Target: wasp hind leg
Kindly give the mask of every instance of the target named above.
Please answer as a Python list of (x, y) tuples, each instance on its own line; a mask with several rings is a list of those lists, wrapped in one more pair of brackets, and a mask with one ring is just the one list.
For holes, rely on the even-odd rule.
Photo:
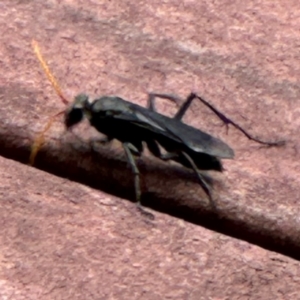
[(227, 130), (228, 132), (228, 128), (229, 124), (230, 124), (246, 136), (248, 139), (264, 145), (271, 146), (281, 146), (285, 144), (285, 141), (270, 142), (261, 140), (262, 139), (255, 138), (239, 125), (227, 117), (204, 99), (201, 97), (197, 95), (194, 96), (197, 98), (206, 106), (213, 112), (217, 115), (220, 120), (226, 125)]
[(207, 195), (209, 199), (210, 204), (213, 210), (216, 211), (216, 206), (211, 194), (211, 189), (209, 185), (206, 181), (204, 177), (202, 176), (194, 162), (190, 156), (184, 152), (181, 152), (181, 153), (194, 171), (197, 176), (199, 183), (204, 191)]
[(155, 98), (158, 98), (170, 100), (175, 103), (175, 104), (179, 106), (182, 101), (178, 96), (169, 94), (150, 93), (148, 95), (148, 104), (147, 106), (150, 111), (158, 112), (157, 111), (155, 107)]
[(166, 99), (170, 100), (175, 103), (180, 107), (179, 109), (173, 118), (178, 120), (180, 121), (183, 117), (189, 107), (194, 99), (197, 98), (197, 95), (193, 93), (190, 94), (182, 105), (180, 106), (180, 104), (182, 101), (182, 99), (175, 95), (166, 94), (150, 93), (149, 92), (148, 103), (148, 109), (156, 112), (155, 103), (155, 97), (159, 98)]
[[(216, 210), (216, 206), (214, 202), (211, 194), (211, 190), (209, 185), (199, 171), (195, 163), (189, 155), (184, 152), (181, 152), (181, 154), (188, 164), (192, 168), (196, 175), (200, 184), (204, 191), (207, 195), (209, 199), (209, 201), (213, 210)], [(156, 141), (152, 140), (148, 140), (147, 142), (147, 146), (151, 153), (162, 160), (166, 161), (171, 160), (175, 160), (179, 158), (179, 154), (177, 153), (168, 152), (163, 154), (161, 152)]]

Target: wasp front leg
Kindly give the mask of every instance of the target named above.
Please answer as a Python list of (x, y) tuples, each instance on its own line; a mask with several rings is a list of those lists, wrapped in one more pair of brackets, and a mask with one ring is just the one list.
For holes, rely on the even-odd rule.
[(96, 147), (99, 145), (104, 145), (110, 143), (113, 139), (112, 137), (104, 136), (103, 137), (95, 139), (91, 139), (89, 143), (90, 143), (91, 150), (94, 152), (97, 152)]

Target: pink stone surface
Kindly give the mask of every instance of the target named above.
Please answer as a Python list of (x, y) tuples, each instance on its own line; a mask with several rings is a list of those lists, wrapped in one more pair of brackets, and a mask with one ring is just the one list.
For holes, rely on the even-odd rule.
[[(3, 0), (0, 4), (0, 116), (0, 229), (0, 298), (8, 299), (298, 299), (300, 263), (284, 254), (300, 259), (300, 225), (298, 202), (300, 193), (299, 116), (299, 49), (300, 9), (297, 1), (252, 1), (247, 3), (235, 1), (54, 1), (21, 1)], [(95, 159), (79, 155), (86, 152), (74, 137), (64, 133), (62, 122), (59, 118), (46, 136), (47, 141), (35, 165), (59, 175), (64, 173), (70, 180), (55, 176), (19, 163), (27, 161), (30, 145), (49, 117), (64, 108), (42, 71), (31, 48), (31, 38), (37, 39), (47, 61), (69, 99), (82, 91), (91, 95), (116, 94), (141, 105), (146, 105), (146, 93), (150, 91), (174, 93), (184, 97), (193, 89), (253, 134), (267, 140), (287, 140), (287, 145), (279, 148), (262, 148), (231, 128), (228, 135), (218, 119), (198, 103), (194, 104), (184, 121), (225, 140), (236, 152), (235, 160), (223, 162), (227, 171), (222, 175), (210, 173), (216, 182), (214, 194), (220, 213), (213, 225), (205, 224), (201, 217), (208, 211), (207, 201), (197, 183), (173, 174), (172, 169), (148, 158), (140, 164), (143, 171), (143, 190), (153, 195), (157, 202), (162, 199), (185, 205), (199, 217), (193, 224), (173, 215), (166, 203), (166, 215), (152, 210), (156, 220), (150, 221), (140, 215), (132, 203), (74, 181), (72, 177), (85, 171), (92, 177), (109, 185), (110, 179), (123, 196), (132, 188), (130, 173), (124, 162), (118, 167), (118, 161), (125, 161), (119, 146), (113, 145), (113, 151), (108, 148), (100, 149), (100, 166), (95, 166)], [(85, 125), (77, 133), (84, 140), (95, 134)], [(158, 108), (166, 114), (174, 114), (175, 108), (165, 101)], [(202, 223), (228, 235), (205, 229)], [(256, 246), (272, 249), (280, 254)], [(245, 242), (240, 239), (248, 240), (258, 245)], [(111, 164), (117, 169), (104, 167)]]

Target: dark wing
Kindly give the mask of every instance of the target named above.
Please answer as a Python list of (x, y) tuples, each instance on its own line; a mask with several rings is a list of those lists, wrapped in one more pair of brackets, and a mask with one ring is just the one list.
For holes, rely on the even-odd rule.
[(196, 152), (200, 152), (204, 153), (221, 158), (234, 158), (234, 151), (225, 143), (219, 139), (212, 136), (200, 130), (183, 123), (175, 119), (171, 119), (166, 126), (166, 130), (175, 134), (187, 146)]
[[(154, 112), (154, 113), (149, 110), (145, 108), (127, 101), (121, 99), (125, 105), (121, 111), (120, 109), (117, 113), (113, 113), (113, 118), (117, 120), (127, 121), (143, 129), (151, 132), (156, 134), (160, 134), (165, 136), (179, 143), (183, 141), (174, 134), (165, 129), (165, 123), (172, 119), (167, 117)], [(161, 118), (164, 118), (160, 122), (156, 122)]]
[(136, 125), (149, 131), (163, 135), (176, 142), (181, 142), (195, 152), (204, 153), (221, 158), (234, 158), (234, 151), (229, 146), (219, 139), (212, 136), (204, 132), (179, 121), (149, 110), (143, 107), (131, 103), (130, 107), (131, 113), (119, 114), (114, 118), (130, 121)]

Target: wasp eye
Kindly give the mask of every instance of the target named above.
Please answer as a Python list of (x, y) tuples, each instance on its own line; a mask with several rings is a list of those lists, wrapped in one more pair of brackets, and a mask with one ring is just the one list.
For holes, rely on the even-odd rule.
[(74, 107), (72, 108), (66, 112), (65, 117), (65, 125), (68, 129), (69, 128), (74, 125), (80, 122), (83, 118), (83, 109), (81, 108), (74, 108)]

